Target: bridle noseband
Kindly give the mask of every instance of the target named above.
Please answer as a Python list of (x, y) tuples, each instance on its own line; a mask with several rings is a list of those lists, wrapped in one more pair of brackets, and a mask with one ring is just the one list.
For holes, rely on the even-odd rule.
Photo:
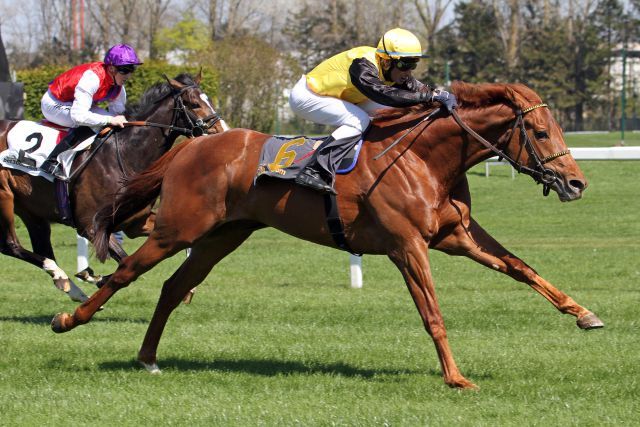
[[(520, 149), (516, 158), (512, 158), (502, 150), (496, 147), (497, 144), (492, 144), (470, 128), (462, 121), (455, 110), (452, 111), (453, 118), (459, 125), (463, 129), (471, 135), (500, 158), (505, 160), (515, 169), (519, 172), (530, 176), (538, 183), (543, 184), (543, 194), (547, 196), (553, 184), (562, 181), (554, 170), (544, 166), (548, 162), (555, 159), (570, 153), (568, 149), (550, 155), (543, 158), (538, 154), (526, 130), (525, 124), (523, 116), (527, 113), (541, 107), (549, 107), (544, 103), (540, 103), (521, 110), (519, 109), (515, 111), (516, 118), (508, 138), (510, 139), (518, 127), (520, 132)], [(532, 168), (520, 163), (520, 159), (523, 147), (534, 161), (534, 167)]]
[[(189, 89), (199, 88), (199, 85), (189, 85), (177, 90), (173, 89), (174, 105), (174, 112), (170, 126), (166, 126), (171, 131), (175, 130), (189, 137), (198, 137), (204, 135), (208, 129), (209, 129), (222, 119), (216, 112), (215, 113), (202, 118), (197, 117), (192, 111), (186, 108), (182, 99), (182, 94)], [(184, 116), (185, 120), (189, 127), (185, 128), (175, 126), (181, 113)]]

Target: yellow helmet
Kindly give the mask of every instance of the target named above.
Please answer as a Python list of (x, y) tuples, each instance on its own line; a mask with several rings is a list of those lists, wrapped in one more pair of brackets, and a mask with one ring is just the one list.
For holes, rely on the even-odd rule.
[(406, 30), (399, 28), (394, 28), (394, 29), (387, 31), (382, 37), (379, 42), (375, 53), (382, 58), (387, 59), (398, 59), (402, 57), (410, 57), (417, 58), (426, 57), (422, 52), (421, 44), (417, 37), (412, 33)]

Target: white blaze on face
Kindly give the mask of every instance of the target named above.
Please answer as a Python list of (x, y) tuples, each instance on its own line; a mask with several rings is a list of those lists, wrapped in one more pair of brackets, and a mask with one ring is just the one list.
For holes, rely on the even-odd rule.
[(212, 106), (206, 94), (201, 92), (200, 97), (210, 109), (212, 112), (212, 114), (215, 114), (215, 110)]
[(45, 259), (43, 263), (43, 268), (54, 280), (63, 279), (68, 279), (68, 277), (64, 271), (58, 267), (54, 260), (49, 259)]
[[(215, 110), (212, 106), (206, 94), (201, 92), (200, 97), (207, 105), (211, 110), (213, 114), (217, 114)], [(222, 128), (223, 128), (223, 131), (226, 131), (230, 129), (230, 128), (223, 119), (220, 119), (220, 123)]]

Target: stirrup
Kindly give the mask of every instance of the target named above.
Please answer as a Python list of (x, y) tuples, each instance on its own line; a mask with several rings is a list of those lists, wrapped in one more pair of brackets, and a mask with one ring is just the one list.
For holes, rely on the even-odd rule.
[(329, 193), (337, 195), (337, 193), (333, 187), (325, 182), (315, 170), (305, 168), (295, 177), (294, 182), (302, 186), (318, 191), (325, 193)]

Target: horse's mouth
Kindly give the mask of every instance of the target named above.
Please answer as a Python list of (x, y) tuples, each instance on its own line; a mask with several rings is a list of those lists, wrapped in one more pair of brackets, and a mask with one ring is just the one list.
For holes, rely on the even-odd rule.
[(581, 198), (584, 190), (586, 189), (587, 185), (586, 181), (579, 179), (560, 179), (555, 182), (552, 186), (552, 188), (558, 195), (560, 202), (568, 202), (577, 200)]

